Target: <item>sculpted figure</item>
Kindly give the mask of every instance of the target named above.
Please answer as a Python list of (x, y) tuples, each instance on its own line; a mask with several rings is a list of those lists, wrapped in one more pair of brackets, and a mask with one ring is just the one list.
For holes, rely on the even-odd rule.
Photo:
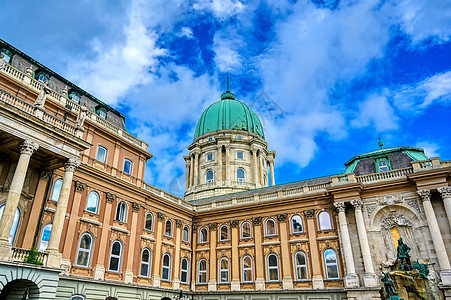
[(399, 260), (401, 264), (402, 270), (407, 271), (411, 270), (411, 264), (410, 257), (409, 253), (411, 249), (407, 245), (403, 243), (402, 238), (399, 238), (398, 242), (397, 253), (397, 258), (395, 262), (395, 263)]
[(384, 285), (385, 292), (387, 296), (388, 299), (400, 299), (398, 298), (400, 297), (396, 298), (398, 295), (396, 289), (395, 289), (393, 280), (390, 277), (388, 272), (382, 272), (383, 276), (381, 279), (381, 281)]
[(420, 278), (427, 279), (428, 279), (429, 271), (427, 267), (429, 265), (433, 265), (433, 263), (429, 264), (423, 264), (419, 263), (419, 262), (418, 258), (413, 264), (413, 269), (417, 269), (418, 270), (420, 274)]
[(45, 103), (47, 95), (50, 94), (50, 90), (48, 87), (48, 80), (43, 86), (43, 87), (36, 100), (34, 104), (35, 106), (39, 107), (43, 107)]
[(77, 127), (83, 127), (84, 122), (86, 118), (87, 112), (87, 108), (85, 104), (83, 104), (80, 108), (77, 118), (76, 123), (77, 123)]

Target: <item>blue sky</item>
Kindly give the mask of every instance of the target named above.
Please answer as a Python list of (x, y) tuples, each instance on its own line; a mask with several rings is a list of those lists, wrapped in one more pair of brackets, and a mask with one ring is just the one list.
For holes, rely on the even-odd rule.
[(407, 146), (423, 147), (429, 156), (439, 156), (444, 160), (451, 159), (450, 132), (451, 76), (451, 0), (368, 0), (354, 1), (320, 0), (301, 1), (287, 0), (246, 1), (242, 0), (62, 1), (6, 1), (0, 11), (0, 37), (125, 114), (127, 130), (149, 143), (149, 150), (154, 156), (147, 164), (146, 179), (149, 183), (179, 195), (183, 195), (185, 170), (183, 158), (188, 152), (186, 148), (192, 141), (196, 123), (203, 110), (214, 101), (218, 101), (225, 88), (227, 73), (231, 78), (231, 89), (239, 99), (253, 108), (262, 120), (270, 150), (276, 150), (276, 184), (344, 172), (344, 162), (356, 155), (377, 149), (378, 137), (383, 140), (386, 147)]

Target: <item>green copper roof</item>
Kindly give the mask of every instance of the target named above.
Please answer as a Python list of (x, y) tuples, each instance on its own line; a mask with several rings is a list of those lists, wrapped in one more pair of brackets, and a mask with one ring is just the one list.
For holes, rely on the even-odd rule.
[(260, 121), (256, 114), (245, 104), (235, 99), (235, 95), (227, 90), (221, 97), (222, 100), (211, 104), (202, 114), (198, 122), (195, 133), (194, 139), (204, 134), (220, 130), (241, 130), (251, 132), (257, 134), (263, 138), (264, 138), (264, 132)]

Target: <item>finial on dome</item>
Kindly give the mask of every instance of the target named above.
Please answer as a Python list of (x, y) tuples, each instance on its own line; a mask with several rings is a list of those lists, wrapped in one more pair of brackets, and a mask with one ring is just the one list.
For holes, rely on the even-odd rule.
[(229, 77), (227, 74), (227, 92), (229, 92)]
[(236, 99), (234, 94), (230, 92), (229, 87), (229, 77), (227, 74), (227, 88), (226, 92), (221, 95), (221, 100), (229, 99), (234, 100)]
[(378, 146), (382, 149), (384, 144), (381, 140), (379, 137), (379, 139)]

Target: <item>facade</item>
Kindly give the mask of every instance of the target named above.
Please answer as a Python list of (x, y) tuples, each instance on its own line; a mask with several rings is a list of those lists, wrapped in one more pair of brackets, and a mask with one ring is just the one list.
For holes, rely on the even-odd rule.
[(261, 123), (255, 113), (228, 91), (201, 114), (189, 155), (185, 157), (187, 171), (185, 199), (181, 199), (143, 182), (145, 162), (152, 157), (147, 144), (127, 132), (123, 115), (7, 43), (0, 40), (0, 210), (0, 299), (177, 299), (190, 297), (196, 299), (381, 299), (380, 273), (392, 266), (396, 258), (396, 241), (400, 236), (411, 248), (412, 258), (429, 264), (430, 276), (437, 287), (437, 295), (451, 299), (451, 193), (450, 182), (451, 162), (427, 157), (422, 149), (405, 147), (382, 149), (354, 157), (347, 164), (343, 174), (276, 185), (274, 173), (275, 152), (268, 149)]

